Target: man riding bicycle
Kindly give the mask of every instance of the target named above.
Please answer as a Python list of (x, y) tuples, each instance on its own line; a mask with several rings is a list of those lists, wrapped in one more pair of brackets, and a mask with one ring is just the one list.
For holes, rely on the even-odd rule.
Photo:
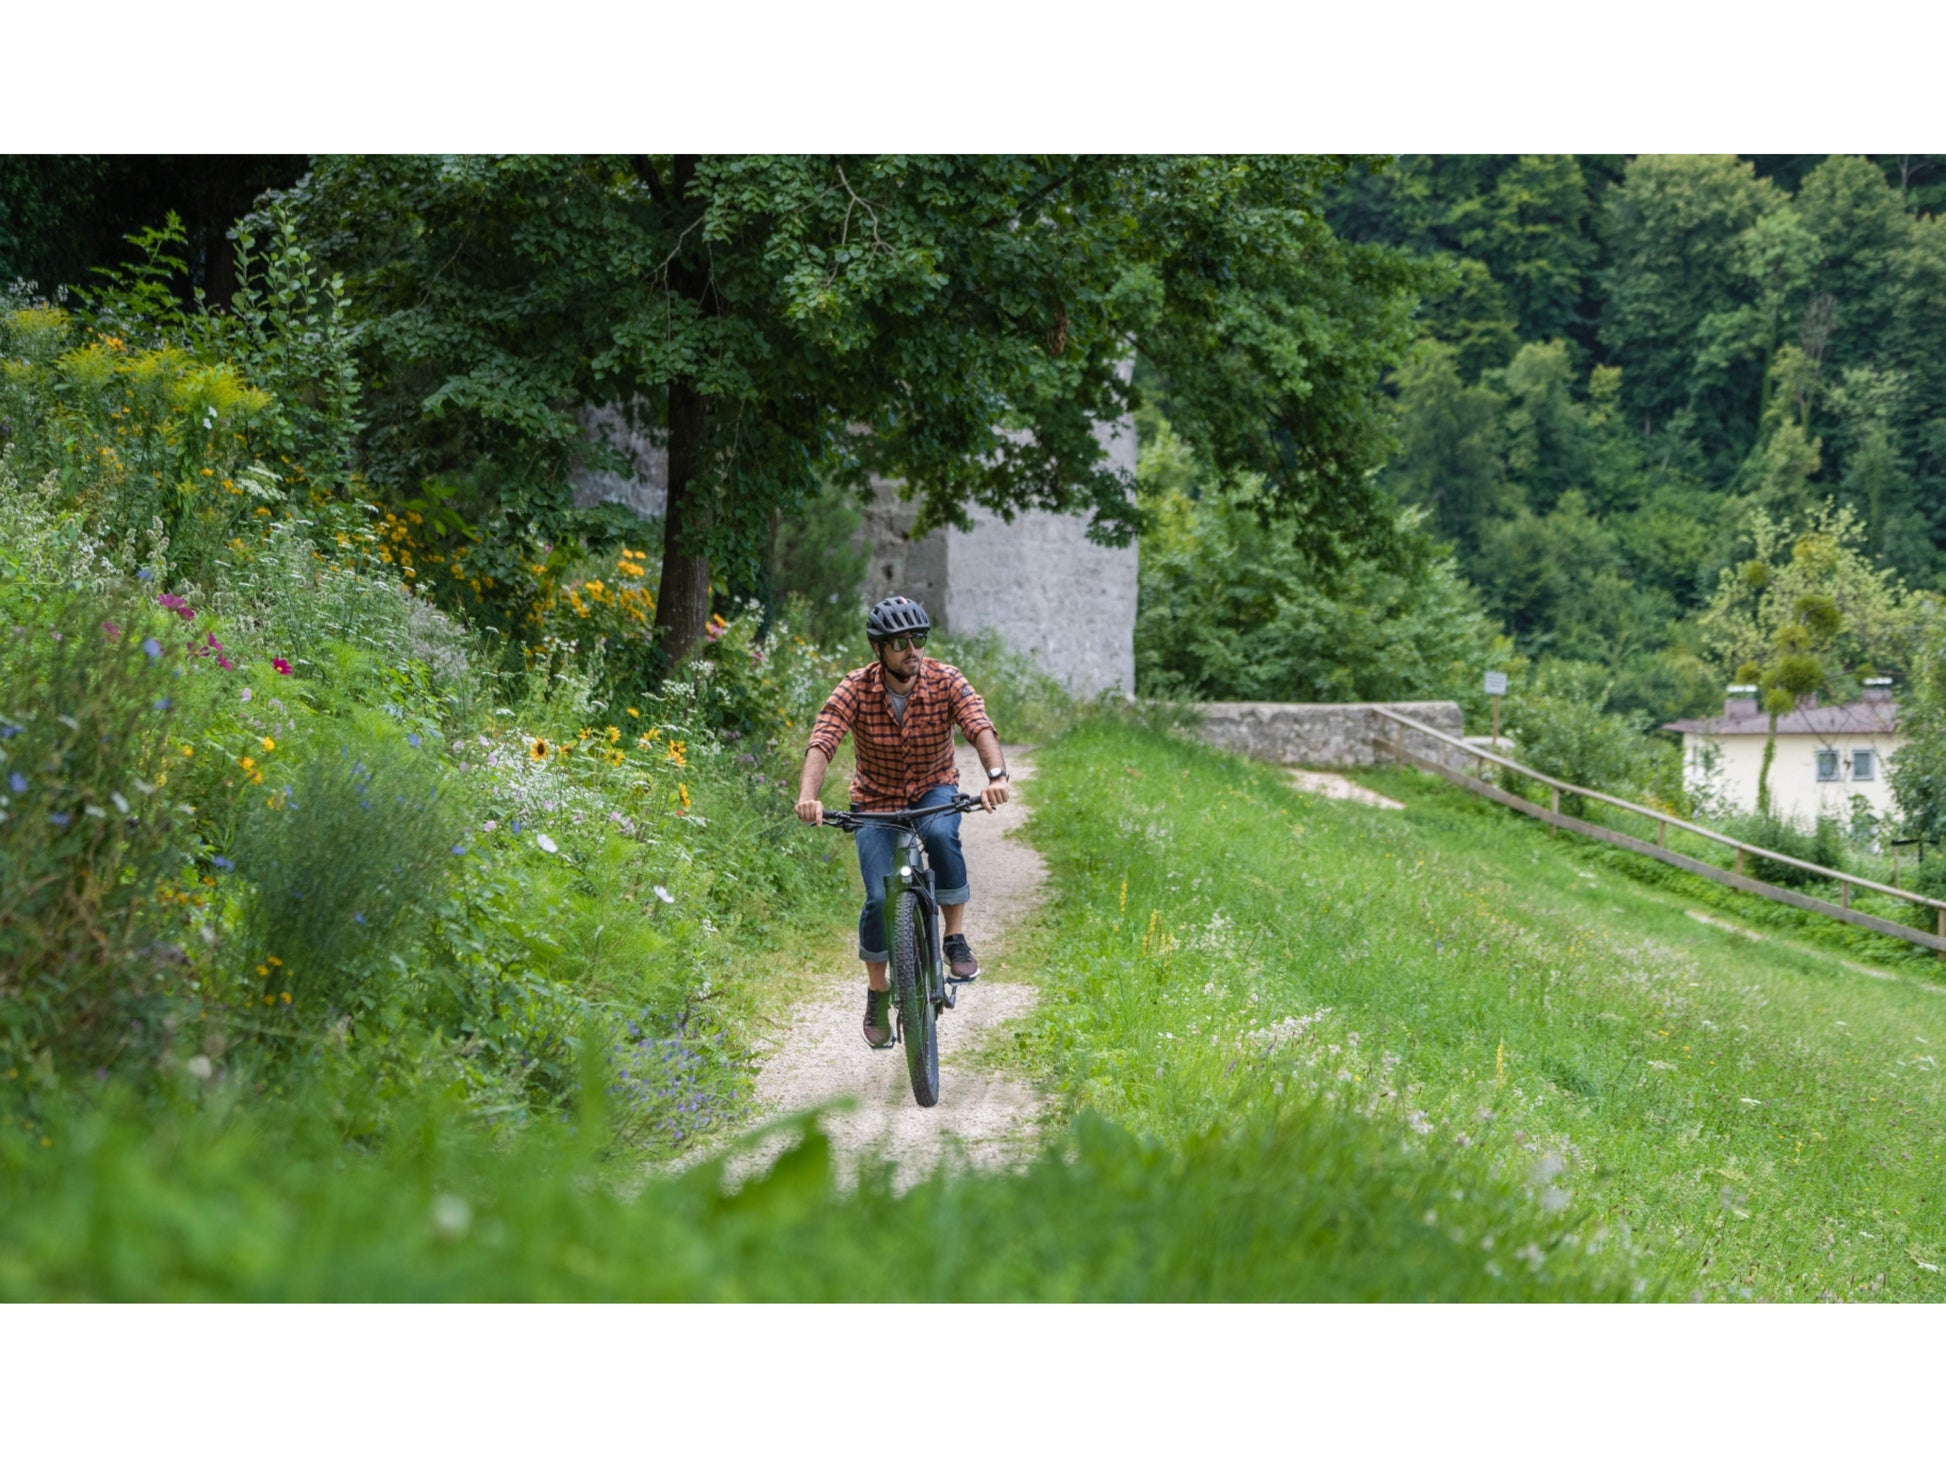
[[(876, 661), (849, 674), (837, 685), (815, 721), (802, 771), (796, 814), (811, 826), (823, 823), (820, 795), (828, 765), (847, 732), (853, 736), (857, 768), (849, 788), (854, 811), (907, 810), (951, 803), (959, 788), (951, 735), (955, 723), (977, 752), (988, 778), (979, 798), (989, 812), (1009, 799), (1009, 782), (996, 733), (981, 698), (955, 666), (924, 658), (923, 649), (931, 624), (922, 605), (896, 595), (872, 606), (865, 623)], [(854, 836), (866, 900), (860, 914), (858, 954), (869, 976), (863, 1037), (874, 1048), (888, 1048), (893, 1041), (883, 909), (884, 883), (892, 868), (897, 833), (887, 825), (861, 828)], [(920, 832), (938, 884), (935, 898), (943, 916), (943, 952), (955, 981), (972, 981), (980, 970), (962, 929), (970, 893), (956, 812), (930, 818)]]

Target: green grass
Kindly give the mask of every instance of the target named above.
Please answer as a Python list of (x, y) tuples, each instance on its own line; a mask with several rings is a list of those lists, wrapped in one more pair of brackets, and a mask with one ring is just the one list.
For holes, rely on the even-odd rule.
[[(1041, 753), (1035, 832), (1061, 891), (1052, 915), (1057, 953), (1042, 971), (1043, 1014), (1020, 1048), (1069, 1100), (1172, 1144), (1227, 1126), (1265, 1099), (1264, 1083), (1331, 1091), (1375, 1122), (1402, 1125), (1427, 1154), (1463, 1149), (1509, 1177), (1553, 1173), (1547, 1205), (1586, 1242), (1601, 1234), (1637, 1248), (1654, 1290), (1672, 1296), (1933, 1299), (1946, 1295), (1939, 1052), (1946, 1052), (1946, 999), (1916, 980), (1874, 981), (1820, 950), (1752, 941), (1695, 922), (1681, 899), (1621, 876), (1594, 850), (1411, 772), (1370, 778), (1409, 807), (1396, 814), (1297, 794), (1278, 771), (1130, 728), (1097, 723)], [(1254, 1059), (1282, 1026), (1277, 1060)]]
[[(400, 1111), (401, 1135), (363, 1153), (342, 1143), (328, 1105), (220, 1113), (186, 1108), (160, 1119), (96, 1107), (61, 1123), (49, 1146), (0, 1132), (0, 1301), (1073, 1300), (1111, 1301), (1617, 1298), (1627, 1292), (1621, 1275), (1592, 1261), (1537, 1262), (1545, 1241), (1523, 1192), (1475, 1181), (1449, 1161), (1399, 1163), (1387, 1134), (1340, 1111), (1289, 1105), (1277, 1116), (1170, 1148), (1085, 1115), (1023, 1174), (933, 1178), (895, 1197), (887, 1168), (868, 1169), (850, 1189), (840, 1185), (827, 1144), (815, 1130), (762, 1177), (726, 1196), (716, 1163), (618, 1195), (627, 1169), (597, 1159), (598, 1138), (536, 1132), (497, 1148), (448, 1110)], [(1508, 1271), (1494, 1279), (1477, 1247), (1498, 1238)]]

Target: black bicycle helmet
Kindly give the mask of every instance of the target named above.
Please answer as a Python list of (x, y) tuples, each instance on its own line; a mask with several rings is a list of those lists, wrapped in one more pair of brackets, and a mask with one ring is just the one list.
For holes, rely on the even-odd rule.
[(868, 639), (875, 642), (913, 633), (928, 633), (931, 627), (930, 620), (924, 608), (917, 602), (903, 596), (892, 596), (874, 605), (868, 613), (866, 628)]

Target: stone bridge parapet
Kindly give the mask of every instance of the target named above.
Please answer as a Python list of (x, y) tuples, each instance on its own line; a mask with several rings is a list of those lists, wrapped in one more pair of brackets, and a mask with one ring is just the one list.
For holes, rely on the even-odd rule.
[(1462, 709), (1453, 701), (1348, 703), (1209, 702), (1196, 707), (1203, 717), (1199, 737), (1209, 744), (1275, 764), (1330, 769), (1368, 767), (1386, 760), (1373, 746), (1373, 737), (1403, 733), (1407, 748), (1459, 770), (1472, 769), (1472, 759), (1454, 747), (1401, 728), (1372, 711), (1382, 707), (1455, 737), (1463, 736)]

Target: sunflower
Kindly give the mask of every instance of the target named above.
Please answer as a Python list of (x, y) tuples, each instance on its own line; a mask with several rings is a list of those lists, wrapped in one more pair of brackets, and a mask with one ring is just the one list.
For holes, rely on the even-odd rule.
[(530, 744), (529, 749), (530, 758), (536, 762), (545, 762), (551, 750), (546, 739), (536, 737)]

